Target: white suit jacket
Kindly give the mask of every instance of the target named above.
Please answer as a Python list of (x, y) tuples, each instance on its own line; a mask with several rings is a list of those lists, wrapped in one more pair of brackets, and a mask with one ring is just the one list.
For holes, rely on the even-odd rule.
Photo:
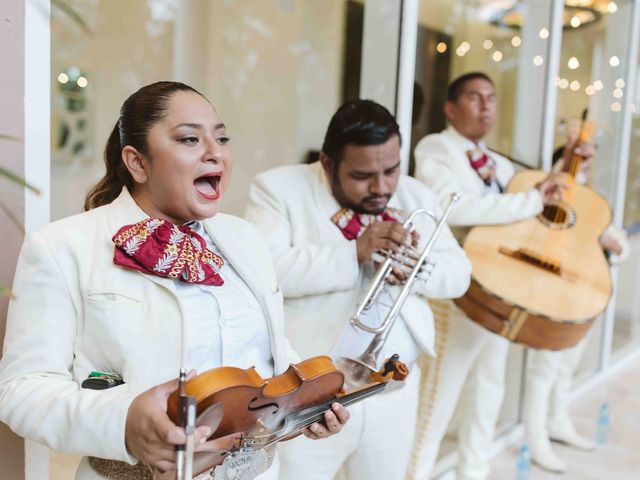
[[(467, 226), (509, 223), (529, 218), (541, 212), (544, 206), (538, 190), (534, 189), (526, 192), (514, 193), (487, 193), (483, 181), (471, 166), (466, 152), (475, 148), (475, 144), (458, 133), (452, 126), (438, 134), (432, 134), (425, 137), (417, 144), (414, 152), (416, 165), (415, 175), (417, 179), (435, 191), (443, 204), (452, 192), (459, 192), (461, 197), (448, 218), (448, 224), (452, 226)], [(488, 150), (483, 144), (479, 145), (496, 161), (496, 179), (505, 189), (514, 174), (514, 168), (511, 162), (503, 156)]]
[[(357, 261), (356, 242), (347, 240), (330, 218), (341, 208), (333, 196), (320, 162), (309, 165), (283, 166), (258, 175), (250, 187), (250, 197), (245, 217), (256, 225), (266, 236), (285, 300), (285, 316), (287, 337), (297, 352), (305, 356), (330, 353), (347, 321), (355, 311), (358, 301), (364, 293), (363, 273)], [(468, 259), (453, 237), (449, 229), (445, 228), (437, 242), (433, 258), (437, 264), (426, 286), (418, 284), (402, 309), (402, 317), (421, 350), (433, 355), (434, 334), (432, 314), (427, 303), (419, 294), (435, 298), (449, 298), (461, 296), (468, 288), (471, 268)], [(390, 200), (389, 206), (409, 212), (419, 207), (433, 210), (440, 216), (441, 211), (435, 194), (411, 177), (401, 176), (396, 192)], [(420, 221), (418, 227), (422, 242), (426, 240), (433, 223)]]
[[(18, 434), (58, 450), (130, 462), (136, 461), (125, 449), (125, 422), (129, 406), (136, 395), (149, 388), (177, 377), (181, 353), (181, 307), (172, 280), (114, 266), (112, 236), (122, 225), (134, 223), (146, 217), (125, 189), (112, 204), (55, 222), (29, 235), (23, 246), (18, 263), (9, 310), (3, 357), (0, 362), (0, 420), (6, 423)], [(267, 247), (261, 234), (244, 220), (229, 215), (219, 214), (203, 223), (208, 233), (255, 295), (263, 310), (267, 322), (275, 371), (279, 373), (287, 367), (287, 346), (284, 336), (282, 297)], [(126, 384), (105, 390), (80, 389), (80, 384), (92, 370), (121, 373)]]

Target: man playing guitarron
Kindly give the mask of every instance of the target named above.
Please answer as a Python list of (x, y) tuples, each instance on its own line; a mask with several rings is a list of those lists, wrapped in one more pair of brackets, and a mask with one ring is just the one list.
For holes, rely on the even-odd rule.
[[(492, 81), (485, 73), (473, 72), (459, 77), (450, 84), (444, 111), (450, 126), (441, 133), (428, 135), (418, 143), (415, 150), (416, 178), (434, 190), (443, 203), (451, 192), (460, 192), (461, 199), (448, 217), (448, 222), (460, 242), (470, 230), (470, 226), (504, 224), (532, 218), (542, 212), (543, 205), (561, 196), (563, 189), (563, 173), (552, 174), (529, 191), (504, 193), (515, 172), (513, 164), (505, 157), (488, 149), (483, 140), (496, 121), (496, 92)], [(438, 361), (441, 381), (426, 386), (434, 391), (435, 398), (425, 426), (419, 426), (414, 464), (411, 469), (412, 478), (427, 479), (432, 472), (439, 446), (455, 408), (465, 381), (469, 382), (458, 433), (460, 459), (458, 470), (458, 480), (482, 480), (488, 478), (490, 466), (488, 453), (504, 394), (504, 382), (508, 340), (487, 330), (469, 319), (454, 303), (448, 302), (447, 334), (442, 357)], [(547, 466), (550, 451), (548, 438), (544, 429), (531, 437), (532, 460)], [(581, 155), (588, 163), (594, 152), (592, 144), (579, 144), (574, 141), (564, 153)], [(602, 235), (601, 244), (611, 241), (611, 235)], [(571, 436), (565, 434), (565, 440), (570, 441)]]

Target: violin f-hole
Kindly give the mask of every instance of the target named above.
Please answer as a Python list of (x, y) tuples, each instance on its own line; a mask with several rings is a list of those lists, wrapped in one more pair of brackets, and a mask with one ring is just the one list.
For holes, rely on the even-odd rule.
[(249, 402), (247, 407), (249, 411), (255, 411), (270, 407), (274, 407), (276, 409), (271, 413), (274, 415), (278, 412), (280, 408), (278, 404), (274, 402), (265, 404), (263, 405), (252, 406), (252, 403), (256, 402), (258, 399), (258, 397), (255, 397)]

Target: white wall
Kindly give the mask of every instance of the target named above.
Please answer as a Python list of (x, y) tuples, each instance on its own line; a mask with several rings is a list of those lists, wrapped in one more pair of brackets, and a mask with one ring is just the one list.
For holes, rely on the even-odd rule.
[(231, 1), (216, 0), (209, 3), (208, 22), (210, 26), (207, 42), (207, 86), (205, 91), (228, 127), (236, 160), (232, 185), (224, 199), (225, 210), (239, 215), (243, 212), (249, 184), (255, 174), (274, 166), (301, 162), (308, 149), (320, 149), (329, 119), (340, 104), (345, 7), (344, 0), (313, 2), (299, 0)]

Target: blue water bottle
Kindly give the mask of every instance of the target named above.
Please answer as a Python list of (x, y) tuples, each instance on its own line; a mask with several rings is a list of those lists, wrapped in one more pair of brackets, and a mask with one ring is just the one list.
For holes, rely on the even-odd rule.
[(517, 466), (515, 480), (528, 480), (529, 474), (531, 460), (529, 448), (526, 442), (521, 448), (517, 460)]
[(608, 434), (610, 418), (610, 411), (608, 402), (604, 401), (601, 406), (598, 413), (597, 426), (597, 436), (596, 441), (598, 445), (603, 445), (607, 443), (608, 439)]

